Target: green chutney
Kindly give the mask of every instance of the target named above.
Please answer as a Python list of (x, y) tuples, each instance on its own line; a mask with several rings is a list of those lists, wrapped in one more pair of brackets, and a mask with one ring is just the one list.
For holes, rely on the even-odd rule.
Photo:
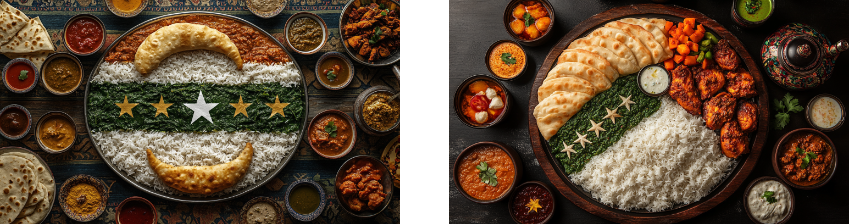
[(297, 212), (301, 214), (309, 214), (316, 210), (320, 203), (320, 196), (317, 190), (312, 186), (305, 184), (295, 187), (290, 193), (289, 203), (292, 209)]
[(772, 2), (769, 0), (754, 0), (761, 2), (761, 6), (756, 10), (754, 14), (749, 14), (747, 11), (747, 2), (751, 0), (738, 0), (736, 2), (737, 12), (740, 17), (748, 21), (753, 22), (758, 22), (764, 20), (769, 16), (773, 9)]

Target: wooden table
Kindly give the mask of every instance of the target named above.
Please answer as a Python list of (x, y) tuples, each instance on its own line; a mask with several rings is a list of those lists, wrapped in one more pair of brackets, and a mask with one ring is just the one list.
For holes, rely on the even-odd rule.
[[(361, 219), (350, 215), (341, 208), (333, 192), (334, 179), (337, 171), (344, 161), (356, 155), (370, 155), (378, 158), (387, 144), (399, 134), (394, 133), (381, 137), (371, 136), (360, 130), (355, 148), (347, 156), (333, 160), (326, 159), (316, 154), (303, 138), (296, 149), (294, 157), (279, 174), (264, 186), (232, 201), (207, 204), (184, 204), (161, 199), (138, 190), (122, 179), (106, 165), (94, 147), (86, 130), (83, 107), (85, 83), (76, 92), (68, 96), (54, 96), (41, 86), (26, 94), (15, 94), (4, 88), (0, 91), (0, 106), (19, 103), (30, 111), (34, 122), (49, 111), (65, 111), (77, 122), (77, 142), (72, 150), (58, 155), (44, 153), (39, 148), (32, 133), (17, 141), (0, 140), (0, 146), (18, 146), (33, 150), (47, 161), (54, 174), (57, 190), (66, 179), (78, 174), (88, 174), (104, 180), (109, 189), (109, 198), (106, 211), (94, 222), (115, 223), (115, 207), (123, 200), (132, 196), (142, 196), (154, 203), (159, 213), (158, 223), (229, 223), (238, 222), (238, 215), (246, 201), (258, 196), (271, 197), (283, 206), (284, 195), (288, 184), (300, 179), (311, 179), (323, 185), (328, 196), (328, 206), (316, 221), (328, 223), (398, 223), (400, 219), (400, 189), (396, 188), (387, 210), (372, 219)], [(212, 2), (205, 0), (158, 0), (149, 2), (147, 9), (137, 17), (126, 19), (115, 16), (107, 10), (103, 1), (82, 0), (33, 2), (17, 0), (10, 3), (31, 17), (39, 16), (47, 29), (57, 50), (66, 52), (62, 42), (62, 28), (69, 18), (79, 13), (89, 13), (98, 16), (105, 24), (107, 30), (106, 47), (119, 36), (132, 27), (151, 18), (182, 11), (207, 10), (233, 15), (247, 20), (264, 29), (283, 43), (283, 25), (291, 15), (300, 11), (310, 11), (319, 15), (328, 24), (331, 34), (325, 47), (315, 54), (307, 56), (291, 53), (304, 74), (309, 102), (308, 121), (317, 114), (328, 109), (340, 109), (353, 117), (354, 101), (359, 93), (373, 86), (387, 86), (396, 91), (400, 89), (400, 83), (389, 67), (374, 68), (355, 64), (356, 77), (346, 89), (335, 91), (327, 90), (318, 83), (314, 72), (316, 62), (321, 55), (329, 51), (345, 52), (340, 39), (338, 24), (340, 12), (347, 1), (335, 0), (328, 2), (305, 2), (291, 1), (288, 7), (279, 15), (269, 19), (261, 19), (248, 12), (244, 1), (229, 1)], [(62, 211), (57, 200), (44, 223), (73, 223)], [(100, 52), (90, 56), (80, 57), (85, 71), (84, 80), (87, 80), (96, 62), (104, 53)], [(291, 224), (294, 220), (287, 213), (285, 222)], [(0, 63), (4, 64), (11, 59), (0, 57)]]
[[(499, 124), (487, 129), (472, 129), (462, 123), (455, 114), (451, 99), (447, 99), (450, 109), (450, 151), (448, 165), (452, 164), (462, 150), (473, 143), (484, 141), (498, 141), (516, 149), (523, 159), (524, 171), (522, 182), (534, 180), (552, 184), (541, 169), (532, 151), (528, 136), (528, 100), (534, 76), (554, 44), (574, 26), (593, 15), (618, 6), (647, 3), (651, 1), (634, 1), (600, 2), (585, 0), (581, 1), (551, 1), (557, 18), (551, 39), (537, 47), (525, 47), (529, 58), (530, 67), (518, 80), (503, 82), (511, 94), (514, 105), (507, 113), (509, 117)], [(740, 39), (751, 56), (759, 58), (762, 43), (766, 37), (781, 27), (792, 22), (802, 22), (816, 27), (834, 42), (847, 38), (848, 2), (813, 1), (795, 2), (778, 1), (773, 16), (762, 26), (751, 29), (742, 28), (734, 23), (731, 14), (732, 1), (679, 1), (670, 3), (698, 11), (714, 19)], [(467, 0), (450, 2), (450, 75), (449, 90), (451, 95), (464, 79), (472, 75), (488, 73), (484, 60), (487, 48), (495, 41), (510, 38), (502, 23), (502, 14), (508, 1)], [(794, 190), (797, 201), (795, 213), (790, 223), (847, 223), (848, 217), (847, 190), (848, 186), (847, 169), (842, 168), (844, 163), (839, 159), (839, 166), (832, 180), (825, 186), (816, 190)], [(796, 128), (810, 127), (802, 113), (791, 114), (791, 122), (782, 130), (770, 130), (765, 148), (755, 168), (739, 189), (726, 200), (707, 212), (685, 222), (698, 223), (752, 223), (745, 212), (743, 200), (744, 188), (754, 179), (763, 176), (777, 176), (773, 169), (769, 158), (774, 145), (782, 135)], [(506, 201), (488, 205), (481, 205), (468, 200), (455, 187), (449, 174), (450, 202), (450, 221), (465, 223), (511, 223)], [(847, 57), (845, 52), (839, 58), (832, 78), (825, 85), (812, 90), (791, 92), (803, 104), (819, 93), (831, 93), (848, 103), (848, 70)], [(556, 211), (551, 223), (605, 223), (609, 221), (591, 214), (577, 207), (559, 193), (556, 193)], [(847, 124), (836, 131), (826, 134), (834, 141), (839, 152), (848, 147), (848, 128)], [(770, 98), (781, 98), (787, 91), (770, 81), (766, 81)]]

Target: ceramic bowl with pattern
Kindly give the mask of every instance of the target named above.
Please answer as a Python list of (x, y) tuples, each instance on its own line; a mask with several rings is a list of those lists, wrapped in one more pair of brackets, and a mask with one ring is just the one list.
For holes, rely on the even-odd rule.
[[(100, 180), (92, 176), (84, 174), (79, 174), (70, 178), (63, 183), (58, 194), (59, 203), (64, 213), (70, 218), (79, 222), (88, 222), (98, 218), (102, 214), (105, 209), (108, 198), (107, 186)], [(78, 184), (82, 184), (84, 183), (93, 186), (101, 196), (99, 205), (94, 212), (87, 214), (80, 214), (72, 211), (68, 204), (68, 196), (72, 187)], [(89, 199), (76, 198), (75, 200), (87, 200)]]

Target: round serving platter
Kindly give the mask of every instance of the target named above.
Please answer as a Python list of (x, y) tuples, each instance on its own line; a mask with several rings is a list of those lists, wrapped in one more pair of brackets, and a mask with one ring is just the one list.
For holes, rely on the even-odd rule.
[[(56, 183), (56, 179), (49, 165), (38, 155), (32, 151), (27, 149), (15, 146), (10, 146), (6, 147), (0, 148), (0, 156), (6, 153), (15, 152), (30, 154), (37, 158), (40, 164), (46, 168), (49, 173), (53, 176), (54, 183)], [(50, 201), (48, 210), (52, 210), (54, 204), (59, 190), (57, 187), (54, 191), (54, 196), (49, 198)], [(42, 219), (37, 221), (36, 223), (41, 223), (46, 220), (49, 215), (50, 214), (46, 214)]]
[[(112, 161), (104, 159), (106, 164), (123, 179), (135, 187), (145, 192), (161, 198), (173, 201), (188, 203), (208, 203), (225, 201), (234, 199), (254, 190), (259, 187), (264, 185), (278, 174), (291, 159), (295, 155), (294, 152), (290, 152), (283, 158), (275, 169), (270, 171), (264, 178), (255, 184), (227, 194), (217, 196), (199, 197), (193, 197), (169, 194), (155, 189), (136, 181), (125, 172), (117, 168)], [(95, 65), (93, 70), (89, 77), (89, 82), (99, 71), (100, 64), (103, 63), (106, 56), (124, 37), (146, 26), (165, 19), (199, 15), (219, 17), (230, 19), (249, 25), (269, 38), (282, 49), (295, 65), (301, 75), (301, 86), (304, 92), (304, 114), (308, 114), (309, 109), (305, 78), (301, 68), (292, 56), (281, 43), (267, 32), (259, 27), (243, 19), (236, 17), (219, 13), (198, 11), (191, 11), (165, 15), (148, 20), (130, 29), (113, 41), (108, 48), (105, 49), (104, 54)], [(91, 136), (91, 129), (89, 126), (88, 115), (89, 85), (86, 85), (84, 109), (85, 114), (87, 132)], [(307, 118), (305, 115), (301, 123), (301, 129), (298, 133), (298, 139), (302, 138), (307, 123)], [(104, 155), (96, 140), (92, 139), (93, 144), (102, 158)]]
[[(528, 110), (529, 118), (528, 122), (530, 138), (535, 155), (546, 175), (559, 192), (579, 207), (593, 214), (614, 222), (663, 223), (677, 222), (694, 217), (707, 211), (726, 199), (739, 188), (756, 164), (767, 137), (769, 112), (768, 95), (759, 67), (751, 57), (738, 39), (717, 22), (701, 13), (689, 9), (671, 5), (651, 4), (640, 4), (614, 8), (593, 16), (577, 25), (556, 44), (549, 53), (538, 71), (531, 90)], [(580, 187), (572, 183), (561, 166), (551, 153), (546, 142), (540, 133), (533, 113), (538, 101), (536, 91), (541, 86), (549, 71), (554, 65), (562, 51), (573, 41), (587, 34), (609, 22), (629, 17), (636, 18), (661, 18), (680, 23), (685, 18), (696, 18), (696, 22), (703, 25), (707, 29), (722, 39), (730, 40), (731, 45), (755, 80), (758, 96), (753, 99), (758, 106), (758, 128), (756, 133), (751, 136), (751, 150), (749, 154), (745, 154), (736, 159), (736, 165), (723, 181), (713, 188), (711, 192), (700, 200), (686, 205), (682, 204), (661, 212), (651, 212), (644, 210), (634, 211), (626, 211), (600, 203)]]

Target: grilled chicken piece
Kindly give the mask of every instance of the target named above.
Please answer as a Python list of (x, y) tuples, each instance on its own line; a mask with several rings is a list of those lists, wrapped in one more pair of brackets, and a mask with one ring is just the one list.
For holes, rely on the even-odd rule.
[(726, 122), (726, 123), (721, 130), (720, 136), (721, 146), (721, 150), (724, 155), (730, 158), (736, 158), (741, 155), (749, 152), (749, 138), (741, 130), (739, 126), (738, 122)]
[(704, 103), (703, 108), (703, 118), (705, 121), (708, 128), (712, 130), (716, 130), (722, 127), (726, 123), (733, 120), (733, 116), (735, 111), (736, 99), (726, 92), (722, 92)]
[(715, 95), (718, 91), (722, 89), (726, 83), (726, 79), (721, 71), (717, 69), (709, 69), (703, 70), (701, 68), (695, 77), (700, 94), (700, 100), (706, 100), (710, 98)]
[(713, 54), (716, 62), (722, 69), (730, 71), (734, 70), (738, 68), (740, 63), (740, 59), (739, 57), (732, 48), (727, 39), (723, 39), (716, 44), (713, 49)]
[(701, 102), (698, 95), (690, 69), (683, 65), (680, 65), (672, 71), (672, 77), (669, 95), (681, 106), (689, 113), (695, 115), (701, 115)]
[(758, 112), (757, 107), (754, 103), (747, 101), (743, 101), (738, 105), (737, 114), (737, 119), (741, 129), (741, 131), (747, 133), (755, 131), (757, 128), (757, 124)]
[(757, 94), (753, 77), (749, 72), (740, 69), (733, 72), (728, 72), (726, 75), (726, 79), (728, 80), (727, 87), (727, 91), (733, 96), (739, 98), (748, 98), (756, 96)]

